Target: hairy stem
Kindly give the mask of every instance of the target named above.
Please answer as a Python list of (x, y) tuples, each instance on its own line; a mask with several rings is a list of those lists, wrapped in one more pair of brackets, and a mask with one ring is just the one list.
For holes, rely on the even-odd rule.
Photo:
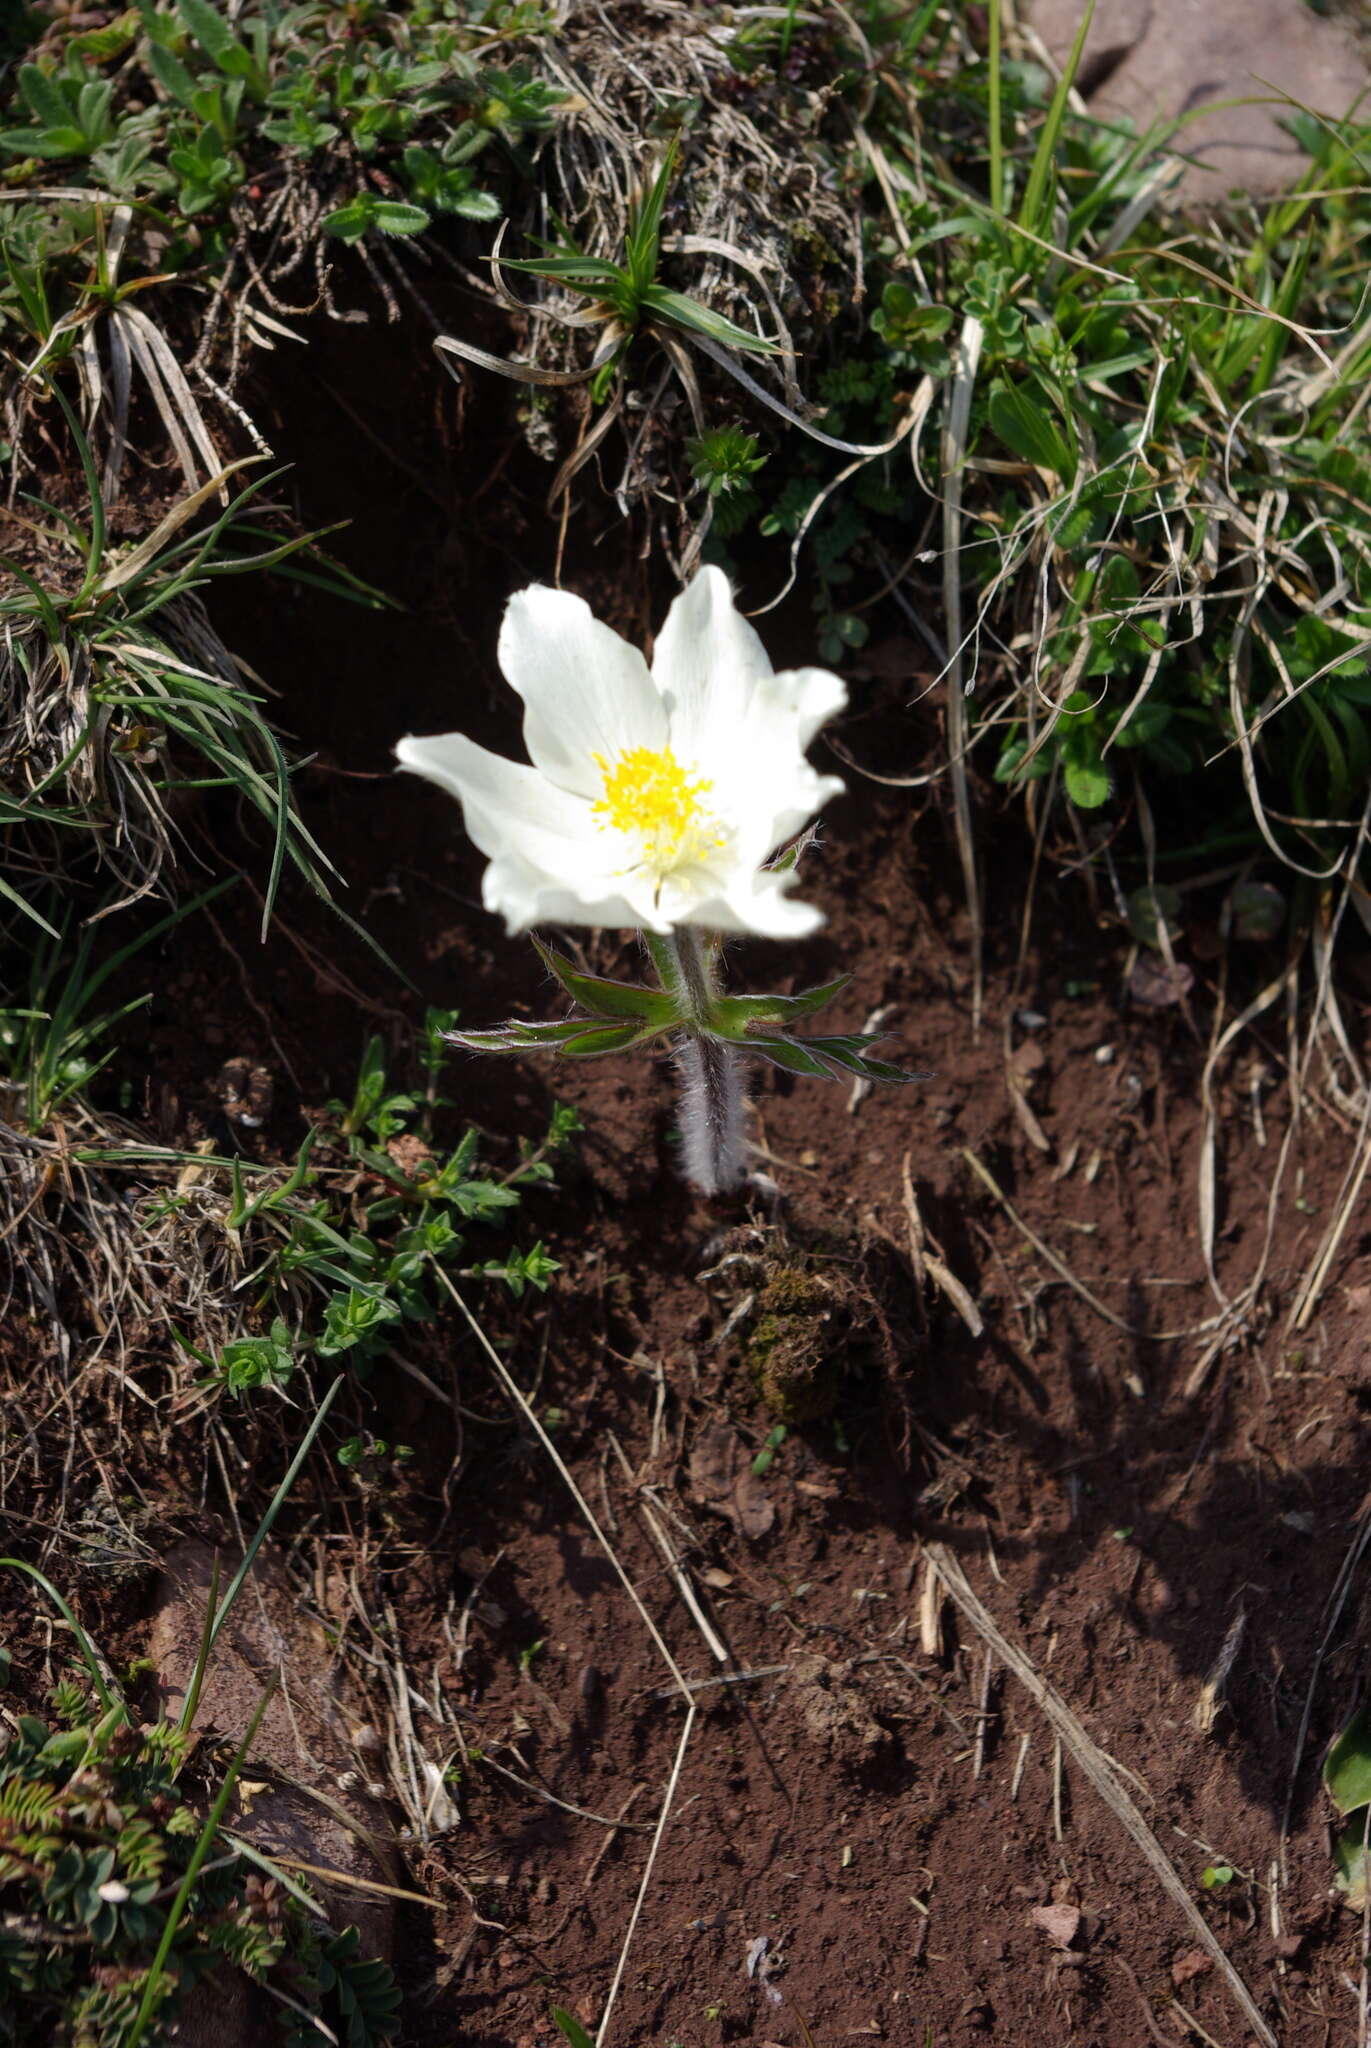
[(738, 1187), (744, 1176), (743, 1097), (738, 1061), (732, 1047), (719, 1039), (692, 1032), (683, 1038), (678, 1054), (683, 1080), (681, 1095), (681, 1123), (684, 1165), (688, 1179), (708, 1196)]
[(697, 933), (686, 927), (666, 937), (651, 935), (646, 940), (664, 986), (676, 999), (686, 1028), (677, 1052), (682, 1075), (681, 1110), (683, 1161), (688, 1179), (708, 1196), (729, 1190), (741, 1183), (744, 1167), (743, 1094), (739, 1064), (734, 1048), (708, 1031), (711, 1003), (717, 991), (709, 949)]

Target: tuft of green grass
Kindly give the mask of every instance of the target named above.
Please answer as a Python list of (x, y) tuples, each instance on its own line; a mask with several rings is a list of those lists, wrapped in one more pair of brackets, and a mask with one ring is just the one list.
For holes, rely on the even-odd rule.
[[(111, 547), (94, 455), (61, 389), (53, 393), (65, 417), (86, 490), (80, 514), (24, 493), (34, 566), (0, 560), (0, 824), (8, 829), (11, 880), (0, 876), (0, 894), (50, 931), (34, 902), (34, 884), (64, 879), (82, 863), (113, 879), (131, 902), (156, 886), (184, 831), (182, 800), (198, 790), (231, 789), (267, 822), (271, 837), (264, 928), (287, 860), (324, 896), (332, 866), (301, 821), (290, 791), (291, 763), (260, 702), (209, 623), (198, 593), (218, 579), (276, 568), (316, 547), (321, 534), (280, 536), (265, 520), (260, 496), (273, 477), (258, 478), (227, 499), (226, 485), (243, 464), (231, 464), (171, 507), (149, 534), (130, 548)], [(375, 594), (339, 573), (331, 578), (335, 590), (376, 602)]]
[[(1287, 122), (1311, 160), (1286, 198), (1178, 222), (1165, 209), (1186, 121), (1142, 133), (1071, 112), (1068, 93), (1082, 38), (1055, 82), (1019, 52), (992, 5), (981, 48), (948, 31), (953, 12), (920, 11), (920, 41), (902, 39), (890, 9), (870, 0), (852, 18), (877, 58), (866, 130), (869, 321), (835, 321), (809, 370), (828, 427), (859, 440), (890, 435), (913, 388), (930, 419), (952, 403), (951, 337), (974, 321), (979, 347), (957, 488), (956, 574), (969, 627), (960, 657), (969, 681), (966, 758), (986, 782), (1022, 796), (1037, 830), (1049, 810), (1152, 820), (1153, 854), (1128, 832), (1114, 841), (1117, 861), (1231, 871), (1242, 887), (1273, 874), (1290, 893), (1294, 931), (1309, 929), (1335, 877), (1366, 920), (1367, 863), (1357, 835), (1371, 770), (1371, 428), (1363, 401), (1371, 356), (1363, 299), (1371, 127), (1322, 122), (1292, 107)], [(824, 660), (862, 650), (876, 606), (893, 590), (924, 643), (931, 673), (948, 672), (952, 652), (938, 636), (928, 500), (949, 484), (917, 433), (915, 475), (894, 455), (851, 466), (837, 489), (820, 451), (763, 428), (764, 474), (749, 484), (759, 528), (805, 550)], [(710, 550), (727, 564), (740, 537), (715, 525)]]
[(85, 1091), (119, 1051), (117, 1026), (152, 1000), (151, 991), (129, 999), (111, 1012), (94, 1016), (91, 1009), (102, 986), (139, 954), (232, 885), (232, 877), (161, 919), (96, 963), (98, 928), (88, 922), (73, 947), (67, 936), (43, 919), (44, 935), (31, 950), (25, 1003), (0, 1008), (0, 1091), (7, 1099), (7, 1117), (31, 1136), (44, 1132), (61, 1106)]

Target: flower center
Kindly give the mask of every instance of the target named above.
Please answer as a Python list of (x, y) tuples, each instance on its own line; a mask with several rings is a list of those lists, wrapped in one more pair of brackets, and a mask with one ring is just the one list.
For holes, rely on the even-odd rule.
[(696, 777), (678, 761), (670, 746), (659, 751), (638, 747), (624, 751), (612, 763), (599, 753), (593, 757), (603, 776), (604, 797), (591, 807), (602, 828), (615, 830), (636, 840), (641, 850), (636, 866), (645, 867), (655, 878), (658, 888), (673, 869), (700, 859), (727, 841), (717, 819), (708, 815), (701, 800), (714, 787), (709, 780)]

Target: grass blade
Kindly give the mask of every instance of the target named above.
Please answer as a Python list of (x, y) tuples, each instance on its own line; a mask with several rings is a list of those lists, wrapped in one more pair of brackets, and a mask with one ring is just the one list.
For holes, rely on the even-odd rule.
[(224, 1780), (208, 1814), (169, 1912), (151, 1965), (139, 2007), (122, 2048), (138, 2048), (153, 2013), (166, 1964), (179, 1924), (184, 1916), (194, 1884), (216, 1838), (224, 1812), (276, 1686), (274, 1677), (264, 1690), (245, 1735), (224, 1776)]
[(88, 598), (98, 579), (105, 546), (106, 534), (105, 511), (99, 481), (90, 447), (72, 407), (60, 388), (54, 383), (51, 388), (66, 418), (74, 439), (84, 476), (90, 507), (90, 527), (87, 546), (87, 567), (80, 593), (80, 602)]
[(625, 242), (626, 267), (631, 284), (636, 294), (640, 297), (654, 281), (660, 257), (661, 220), (680, 145), (679, 130), (669, 143), (660, 166), (640, 205), (633, 210)]
[(151, 564), (178, 529), (239, 469), (267, 458), (254, 454), (230, 463), (199, 488), (177, 503), (148, 535), (121, 561), (101, 578), (96, 588), (96, 595), (103, 595), (139, 577)]
[(50, 922), (12, 885), (0, 874), (0, 897), (14, 904), (19, 911), (39, 925), (41, 929), (55, 939), (60, 939), (60, 934)]
[(100, 1671), (93, 1647), (66, 1600), (40, 1570), (24, 1561), (11, 1557), (2, 1557), (0, 1567), (15, 1570), (33, 1579), (51, 1599), (69, 1626), (82, 1658), (90, 1672), (95, 1689), (106, 1713), (122, 1709), (122, 1703), (112, 1695)]
[[(1087, 0), (1071, 51), (1054, 93), (1035, 152), (1019, 216), (1019, 225), (1034, 233), (1042, 233), (1045, 203), (1049, 204), (1048, 184), (1054, 170), (1057, 147), (1071, 89), (1082, 59), (1085, 43), (1094, 15), (1096, 0)], [(998, 11), (995, 7), (991, 20), (997, 19)]]
[(988, 105), (990, 176), (990, 206), (995, 215), (1003, 214), (1005, 204), (1001, 88), (1001, 0), (989, 0)]
[(983, 997), (983, 930), (966, 762), (969, 735), (963, 679), (964, 640), (962, 627), (961, 550), (963, 479), (972, 400), (984, 338), (983, 324), (970, 314), (965, 318), (954, 355), (954, 374), (948, 391), (942, 441), (944, 602), (947, 625), (947, 731), (956, 833), (971, 927), (973, 950), (973, 1030), (978, 1029)]
[[(243, 1558), (207, 1630), (201, 1658), (183, 1705), (178, 1725), (184, 1732), (191, 1726), (198, 1703), (201, 1679), (210, 1653), (254, 1564), (257, 1554), (275, 1522), (332, 1406), (344, 1383), (345, 1375), (340, 1373), (326, 1392), (285, 1474), (247, 1547)], [(249, 1733), (250, 1741), (265, 1703), (264, 1697)], [(246, 1752), (246, 1740), (239, 1761)]]

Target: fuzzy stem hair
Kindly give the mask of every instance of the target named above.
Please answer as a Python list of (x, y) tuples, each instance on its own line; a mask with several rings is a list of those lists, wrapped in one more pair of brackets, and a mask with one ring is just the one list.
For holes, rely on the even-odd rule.
[(676, 998), (686, 1028), (677, 1050), (682, 1079), (680, 1124), (683, 1144), (683, 1162), (687, 1178), (708, 1196), (738, 1187), (745, 1173), (744, 1098), (738, 1057), (732, 1046), (708, 1031), (709, 1010), (717, 992), (708, 944), (689, 927), (665, 937), (653, 937), (649, 944), (665, 988)]

